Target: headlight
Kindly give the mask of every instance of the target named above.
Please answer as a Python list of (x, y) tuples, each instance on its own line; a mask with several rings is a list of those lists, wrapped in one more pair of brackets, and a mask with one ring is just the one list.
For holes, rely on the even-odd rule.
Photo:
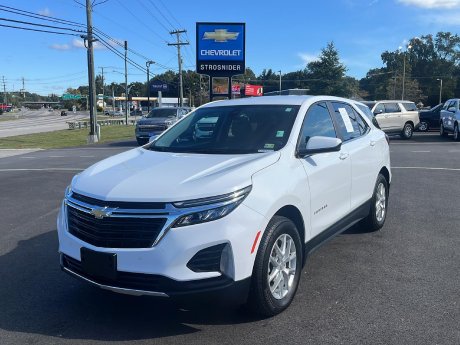
[(171, 124), (175, 123), (171, 120), (166, 120), (165, 123), (166, 126), (169, 127), (173, 125)]
[(195, 212), (187, 214), (179, 218), (173, 225), (173, 227), (179, 227), (192, 225), (211, 221), (219, 219), (229, 214), (244, 200), (251, 190), (251, 185), (238, 191), (223, 195), (214, 197), (199, 199), (173, 203), (174, 206), (178, 208), (195, 208), (199, 209)]
[(72, 192), (71, 185), (67, 186), (66, 188), (64, 197), (66, 197), (66, 198), (71, 195)]

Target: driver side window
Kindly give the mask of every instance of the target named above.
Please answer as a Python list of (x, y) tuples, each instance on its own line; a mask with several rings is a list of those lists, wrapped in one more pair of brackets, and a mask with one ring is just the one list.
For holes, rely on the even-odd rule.
[(306, 144), (311, 137), (316, 136), (320, 136), (336, 138), (336, 134), (334, 126), (329, 112), (326, 103), (323, 102), (312, 105), (308, 110), (301, 130), (299, 144), (302, 148)]

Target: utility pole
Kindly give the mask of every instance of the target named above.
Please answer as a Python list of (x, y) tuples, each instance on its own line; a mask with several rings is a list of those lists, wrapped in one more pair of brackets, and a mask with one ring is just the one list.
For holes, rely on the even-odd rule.
[(22, 91), (21, 89), (23, 96), (24, 100), (25, 98), (25, 80), (23, 76), (22, 78)]
[(438, 78), (437, 81), (440, 81), (440, 89), (439, 100), (439, 104), (443, 103), (442, 102), (442, 92), (443, 84), (443, 80), (442, 78)]
[(87, 49), (88, 71), (89, 89), (89, 93), (90, 121), (90, 132), (88, 138), (88, 143), (93, 143), (98, 142), (97, 129), (97, 122), (96, 101), (96, 93), (95, 80), (94, 61), (93, 42), (95, 41), (93, 38), (92, 13), (92, 5), (91, 0), (86, 0), (87, 29), (87, 36), (82, 38), (85, 38), (87, 42)]
[(100, 67), (102, 72), (102, 104), (103, 114), (105, 110), (104, 111), (105, 107), (104, 105), (105, 99), (105, 95), (104, 78), (104, 67)]
[(185, 33), (188, 31), (184, 30), (175, 30), (170, 32), (171, 35), (176, 35), (177, 41), (176, 43), (168, 43), (168, 46), (176, 46), (177, 48), (178, 57), (179, 75), (179, 106), (182, 107), (183, 105), (183, 87), (182, 68), (181, 47), (181, 46), (185, 45), (189, 45), (189, 42), (182, 42), (180, 39), (180, 35), (181, 33)]
[(124, 54), (125, 69), (125, 121), (126, 127), (128, 124), (128, 83), (127, 60), (128, 42), (126, 41), (124, 41), (125, 55)]
[(279, 71), (279, 95), (281, 95), (282, 87), (282, 76), (281, 72), (283, 71), (279, 70), (278, 73)]
[(147, 91), (148, 107), (148, 113), (150, 113), (150, 77), (150, 71), (149, 69), (150, 65), (154, 63), (154, 61), (150, 60), (146, 62), (147, 74), (147, 83), (146, 87)]
[(3, 90), (3, 92), (4, 104), (7, 105), (7, 100), (6, 87), (5, 78), (6, 77), (2, 76)]

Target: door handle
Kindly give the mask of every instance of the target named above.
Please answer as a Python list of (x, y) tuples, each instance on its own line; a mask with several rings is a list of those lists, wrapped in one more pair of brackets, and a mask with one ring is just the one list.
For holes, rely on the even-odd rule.
[(370, 141), (370, 146), (374, 147), (376, 145), (376, 141), (372, 141), (374, 140)]
[(349, 154), (344, 152), (340, 154), (339, 159), (344, 160), (348, 158)]

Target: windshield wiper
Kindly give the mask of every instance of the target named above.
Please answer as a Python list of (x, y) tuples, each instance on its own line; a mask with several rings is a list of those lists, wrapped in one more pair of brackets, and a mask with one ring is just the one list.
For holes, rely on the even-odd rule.
[(254, 149), (243, 149), (223, 148), (203, 148), (199, 149), (192, 149), (187, 152), (194, 153), (198, 153), (217, 154), (243, 154), (258, 153), (258, 151)]

